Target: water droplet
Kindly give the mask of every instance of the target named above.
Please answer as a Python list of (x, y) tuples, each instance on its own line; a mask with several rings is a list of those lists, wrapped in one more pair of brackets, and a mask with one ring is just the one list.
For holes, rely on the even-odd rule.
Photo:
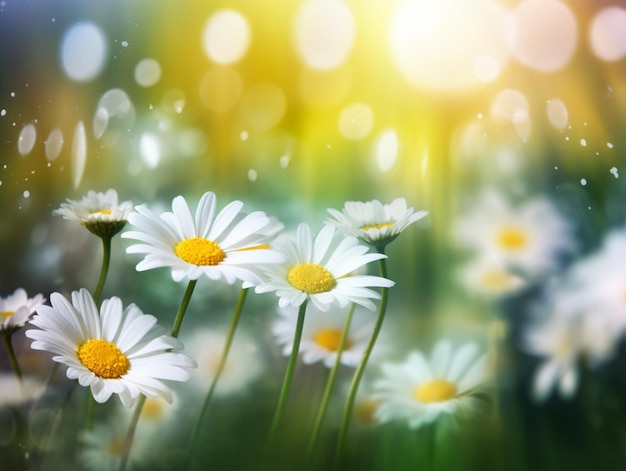
[(610, 170), (610, 172), (615, 178), (619, 178), (618, 169), (616, 167), (612, 167)]
[(585, 139), (581, 139), (580, 141), (580, 145), (583, 147), (586, 147), (587, 145), (587, 143)]
[(607, 142), (606, 146), (608, 147), (606, 148), (613, 149), (613, 144), (609, 142)]
[(127, 47), (129, 45), (128, 41), (122, 41), (121, 43), (122, 47)]
[(27, 190), (26, 189), (23, 193), (23, 197), (25, 198), (29, 198), (30, 196), (30, 192)]
[(580, 181), (581, 185), (584, 186), (587, 184), (587, 180), (584, 178), (583, 177)]
[(15, 97), (16, 95), (16, 93), (15, 92), (11, 92), (10, 95), (11, 97)]
[(6, 109), (2, 109), (1, 111), (0, 109), (0, 116), (5, 116), (7, 113)]
[(555, 166), (554, 169), (557, 170), (558, 170), (558, 166)]

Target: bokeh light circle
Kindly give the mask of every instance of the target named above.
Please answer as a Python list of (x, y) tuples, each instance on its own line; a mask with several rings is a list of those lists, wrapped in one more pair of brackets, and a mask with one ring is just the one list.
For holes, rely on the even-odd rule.
[(570, 60), (575, 52), (578, 34), (578, 28), (575, 17), (569, 7), (557, 0), (523, 0), (513, 11), (509, 19), (510, 30), (509, 43), (512, 55), (522, 65), (541, 72), (554, 72), (563, 68)]
[(561, 99), (551, 99), (547, 101), (546, 111), (548, 119), (554, 128), (558, 130), (563, 130), (567, 125), (569, 121), (569, 114), (566, 106)]
[(342, 64), (350, 52), (354, 41), (355, 33), (355, 24), (352, 12), (348, 6), (342, 2), (334, 0), (309, 0), (302, 5), (296, 15), (294, 27), (294, 39), (296, 50), (303, 61), (311, 68), (323, 70), (334, 69)]
[(62, 67), (64, 71), (70, 79), (80, 82), (85, 82), (91, 80), (100, 74), (103, 68), (106, 60), (108, 49), (106, 36), (98, 26), (90, 22), (80, 22), (73, 25), (67, 30), (62, 39), (60, 51)]
[(205, 74), (200, 83), (199, 92), (201, 103), (208, 109), (214, 112), (220, 113), (228, 111), (233, 107), (240, 97), (243, 89), (243, 82), (238, 72), (233, 68), (226, 66), (218, 66), (213, 68)]
[(62, 131), (57, 128), (51, 131), (45, 143), (45, 153), (47, 161), (54, 161), (59, 155), (62, 149), (64, 143), (64, 139)]
[(271, 83), (259, 83), (253, 85), (247, 89), (241, 99), (240, 110), (244, 127), (259, 131), (269, 130), (278, 124), (282, 119), (285, 113), (287, 105), (287, 101), (284, 92), (277, 86)]
[(134, 77), (137, 84), (143, 87), (150, 87), (156, 84), (160, 80), (161, 74), (161, 66), (156, 60), (147, 58), (140, 61), (136, 66), (134, 72)]
[(19, 136), (17, 145), (18, 151), (21, 155), (25, 155), (29, 154), (32, 150), (36, 142), (37, 132), (35, 127), (31, 122), (23, 127), (21, 131)]
[(358, 140), (367, 136), (370, 132), (374, 123), (374, 113), (368, 105), (360, 103), (355, 103), (344, 108), (339, 116), (338, 125), (340, 133), (346, 138), (352, 140)]
[(589, 34), (590, 47), (596, 56), (603, 60), (612, 62), (620, 60), (626, 56), (626, 10), (618, 7), (608, 7), (603, 9), (596, 14), (591, 22)]
[(501, 5), (493, 0), (474, 0), (470, 2), (459, 2), (452, 0), (429, 1), (425, 0), (410, 0), (400, 4), (395, 11), (390, 23), (389, 40), (392, 56), (396, 65), (406, 80), (415, 87), (444, 92), (468, 90), (494, 80), (498, 77), (508, 58), (508, 50), (506, 44), (506, 24), (507, 10)]
[(220, 10), (212, 15), (206, 22), (203, 28), (202, 35), (202, 43), (203, 49), (208, 58), (217, 63), (222, 64), (231, 64), (240, 60), (245, 54), (249, 46), (251, 33), (249, 24), (245, 17), (240, 13), (234, 10)]

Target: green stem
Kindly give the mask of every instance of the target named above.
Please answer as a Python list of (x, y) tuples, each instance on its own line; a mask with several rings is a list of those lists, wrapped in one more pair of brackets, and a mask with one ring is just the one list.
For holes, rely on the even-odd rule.
[(12, 343), (11, 334), (3, 335), (4, 340), (9, 356), (10, 361), (14, 371), (19, 383), (22, 384), (22, 375)]
[(183, 469), (189, 469), (189, 463), (196, 444), (201, 424), (205, 415), (219, 379), (226, 365), (228, 355), (240, 317), (246, 297), (249, 288), (242, 288), (235, 308), (220, 360), (218, 366), (199, 415), (192, 433), (186, 459), (186, 463)]
[[(381, 300), (377, 318), (374, 327), (360, 363), (355, 372), (349, 390), (347, 399), (342, 418), (341, 426), (338, 438), (335, 459), (335, 468), (338, 469), (339, 463), (342, 455), (348, 429), (359, 385), (383, 323), (388, 299), (388, 288), (384, 287), (381, 290)], [(387, 271), (385, 258), (379, 260), (380, 276), (387, 279)], [(380, 247), (379, 252), (384, 254), (384, 247)]]
[(336, 359), (329, 376), (315, 422), (312, 434), (308, 446), (305, 462), (309, 462), (316, 440), (317, 441), (326, 412), (328, 405), (331, 393), (341, 362), (341, 355), (344, 349), (353, 315), (356, 304), (352, 303), (348, 311), (344, 326), (343, 331), (336, 353)]
[(121, 460), (120, 462), (119, 471), (125, 471), (130, 454), (130, 453), (135, 433), (140, 415), (146, 400), (146, 395), (141, 395), (136, 406), (131, 419), (125, 442), (126, 446)]
[(103, 257), (101, 269), (99, 277), (98, 283), (94, 292), (94, 300), (97, 306), (98, 305), (107, 276), (110, 264), (111, 248), (111, 243), (112, 237), (101, 237), (103, 248)]
[(180, 328), (182, 324), (183, 319), (192, 295), (197, 282), (197, 280), (189, 280), (187, 288), (185, 292), (175, 319), (171, 332), (171, 336), (177, 338), (179, 334)]
[(268, 446), (272, 444), (281, 418), (284, 410), (287, 395), (295, 368), (299, 351), (305, 316), (307, 301), (306, 301), (300, 306), (298, 316), (292, 349), (280, 394), (270, 432), (268, 440)]
[[(125, 443), (126, 443), (126, 447), (124, 453), (120, 462), (119, 471), (124, 471), (126, 468), (132, 445), (138, 421), (143, 407), (147, 397), (141, 394), (135, 410), (131, 419)], [(189, 280), (188, 285), (175, 318), (171, 333), (171, 337), (178, 337), (181, 325), (195, 287), (198, 280)]]

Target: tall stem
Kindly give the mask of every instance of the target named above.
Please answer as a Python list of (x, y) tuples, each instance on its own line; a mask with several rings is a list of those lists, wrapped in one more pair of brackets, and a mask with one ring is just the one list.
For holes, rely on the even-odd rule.
[(22, 375), (12, 343), (11, 334), (3, 335), (4, 340), (9, 356), (10, 361), (15, 374), (20, 384), (22, 383)]
[(341, 355), (344, 349), (353, 315), (356, 304), (352, 303), (348, 311), (344, 325), (342, 334), (336, 353), (336, 359), (329, 376), (315, 422), (311, 437), (308, 445), (306, 462), (308, 462), (320, 432), (323, 421), (326, 413), (331, 393), (341, 362)]
[(270, 432), (268, 440), (268, 446), (272, 444), (285, 407), (286, 399), (295, 368), (299, 351), (305, 316), (307, 301), (306, 301), (300, 306), (298, 316), (292, 349), (280, 394)]
[(99, 277), (98, 283), (94, 292), (94, 300), (97, 306), (98, 305), (107, 276), (110, 264), (111, 248), (111, 243), (112, 237), (106, 236), (101, 237), (103, 248), (103, 256), (101, 269)]
[[(350, 386), (341, 424), (337, 445), (335, 457), (335, 468), (338, 469), (339, 463), (342, 455), (346, 437), (359, 385), (383, 323), (388, 299), (388, 288), (384, 287), (381, 290), (381, 300), (377, 318), (374, 327), (360, 363), (355, 372)], [(379, 259), (380, 276), (387, 279), (387, 271), (385, 259)], [(379, 248), (379, 253), (384, 253), (384, 248)]]
[(182, 300), (173, 325), (171, 333), (171, 336), (177, 338), (182, 324), (182, 322), (192, 295), (197, 282), (197, 280), (190, 280), (187, 287)]
[(246, 298), (248, 292), (248, 288), (242, 288), (235, 308), (220, 360), (218, 366), (199, 415), (192, 433), (186, 458), (186, 466), (182, 469), (187, 469), (196, 444), (200, 428), (205, 415), (219, 379), (226, 365), (228, 355)]
[[(146, 399), (146, 395), (141, 395), (137, 404), (135, 410), (131, 419), (125, 442), (126, 446), (123, 456), (120, 462), (119, 471), (124, 471), (126, 468), (130, 453), (138, 421)], [(188, 285), (175, 318), (171, 333), (171, 337), (178, 337), (181, 325), (195, 287), (198, 280), (189, 280)]]

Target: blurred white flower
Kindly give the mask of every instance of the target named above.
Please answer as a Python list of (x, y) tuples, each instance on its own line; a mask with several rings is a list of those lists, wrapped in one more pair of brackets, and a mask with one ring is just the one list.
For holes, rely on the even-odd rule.
[[(127, 448), (127, 443), (128, 426), (126, 422), (115, 419), (97, 423), (92, 428), (81, 432), (79, 438), (81, 446), (78, 456), (83, 469), (91, 471), (114, 471), (118, 470)], [(150, 442), (144, 434), (139, 434), (134, 437), (126, 469), (135, 469), (136, 465), (145, 461), (148, 456)]]
[(476, 257), (484, 257), (488, 260), (496, 261), (507, 269), (510, 273), (533, 279), (550, 274), (558, 268), (561, 257), (574, 249), (571, 229), (566, 219), (560, 214), (549, 200), (539, 197), (515, 205), (508, 201), (504, 195), (494, 190), (485, 190), (470, 210), (458, 218), (453, 227), (453, 237), (459, 245), (470, 250)]
[(410, 225), (428, 215), (428, 211), (422, 210), (415, 213), (412, 207), (408, 208), (405, 198), (396, 198), (389, 204), (382, 204), (378, 199), (366, 202), (350, 201), (345, 202), (344, 207), (341, 211), (329, 208), (328, 211), (335, 219), (328, 219), (325, 223), (334, 225), (346, 234), (354, 236), (369, 244), (379, 247), (383, 247), (392, 241), (405, 229)]
[(33, 378), (26, 376), (22, 378), (21, 383), (14, 374), (0, 373), (0, 391), (3, 391), (0, 395), (0, 407), (15, 406), (21, 405), (37, 399), (45, 392), (45, 384)]
[(19, 287), (10, 295), (6, 297), (0, 297), (0, 335), (9, 335), (16, 330), (24, 326), (29, 319), (34, 314), (37, 307), (45, 302), (45, 297), (41, 294), (36, 294), (33, 298), (29, 298), (25, 290)]
[(533, 397), (538, 401), (544, 400), (555, 390), (566, 400), (574, 395), (578, 387), (580, 367), (595, 367), (613, 358), (618, 344), (626, 330), (626, 233), (622, 230), (609, 234), (600, 250), (572, 265), (560, 280), (551, 285), (543, 300), (536, 308), (537, 321), (526, 328), (524, 339), (524, 348), (528, 353), (544, 358), (535, 374), (533, 385)]
[(478, 346), (472, 343), (466, 344), (455, 351), (449, 341), (440, 341), (435, 345), (429, 358), (417, 351), (410, 353), (406, 361), (399, 363), (383, 363), (382, 368), (383, 379), (373, 382), (374, 395), (380, 402), (374, 417), (382, 422), (393, 420), (406, 420), (410, 428), (417, 428), (435, 421), (442, 415), (450, 415), (456, 417), (466, 417), (472, 413), (484, 409), (485, 405), (484, 401), (475, 395), (487, 380), (486, 354), (481, 355)]
[(114, 189), (110, 189), (105, 193), (101, 193), (90, 190), (87, 195), (80, 200), (75, 200), (67, 199), (67, 203), (62, 203), (59, 209), (54, 210), (53, 214), (62, 216), (65, 219), (76, 221), (93, 233), (101, 237), (111, 237), (118, 233), (125, 225), (129, 214), (133, 209), (133, 204), (129, 200), (118, 204), (118, 194)]
[[(233, 339), (225, 366), (215, 388), (215, 396), (225, 396), (244, 391), (250, 384), (259, 378), (265, 367), (256, 342), (245, 330), (238, 329)], [(221, 360), (227, 334), (220, 330), (198, 329), (184, 338), (186, 350), (198, 362), (198, 368), (193, 374), (193, 380), (190, 385), (202, 394), (206, 394), (214, 378)]]
[(164, 334), (155, 317), (144, 313), (133, 303), (123, 309), (121, 300), (116, 297), (104, 300), (99, 311), (89, 291), (82, 289), (71, 293), (71, 302), (59, 293), (53, 293), (50, 298), (52, 306), (38, 306), (36, 316), (29, 322), (40, 329), (28, 329), (25, 335), (34, 340), (31, 347), (37, 350), (45, 350), (55, 354), (53, 360), (68, 366), (67, 375), (68, 379), (77, 379), (81, 386), (90, 386), (93, 397), (99, 403), (106, 402), (112, 394), (118, 394), (123, 406), (132, 407), (141, 393), (148, 397), (161, 396), (171, 401), (172, 397), (170, 390), (163, 380), (178, 381), (187, 381), (192, 377), (187, 370), (196, 366), (194, 361), (186, 355), (177, 351), (182, 349), (182, 344), (175, 338)]
[(459, 282), (469, 291), (491, 298), (505, 296), (513, 294), (523, 289), (528, 283), (526, 279), (513, 271), (504, 264), (503, 260), (492, 257), (476, 257), (460, 267), (457, 272)]
[(357, 238), (348, 236), (339, 237), (334, 226), (326, 225), (314, 238), (308, 225), (299, 224), (295, 237), (285, 237), (276, 239), (274, 246), (286, 255), (288, 259), (284, 263), (267, 266), (268, 281), (255, 287), (256, 293), (275, 292), (279, 299), (279, 307), (293, 306), (298, 307), (308, 299), (320, 310), (328, 310), (332, 304), (346, 308), (351, 301), (373, 310), (375, 306), (369, 299), (380, 299), (380, 295), (369, 287), (390, 287), (394, 285), (393, 281), (381, 277), (355, 274), (362, 266), (387, 256), (377, 253), (368, 253), (368, 247), (359, 244)]
[(216, 196), (211, 192), (206, 192), (200, 199), (194, 218), (186, 201), (182, 196), (175, 197), (172, 203), (172, 211), (157, 215), (147, 208), (140, 206), (127, 219), (140, 230), (126, 232), (121, 236), (142, 242), (126, 248), (127, 253), (144, 253), (145, 257), (135, 268), (140, 271), (163, 267), (171, 268), (172, 277), (176, 282), (184, 279), (195, 280), (204, 275), (213, 280), (224, 279), (229, 285), (239, 279), (253, 286), (263, 281), (258, 274), (258, 265), (284, 262), (283, 255), (269, 248), (267, 242), (283, 227), (260, 210), (247, 214), (242, 211), (243, 202), (233, 201), (216, 214)]
[[(299, 351), (305, 364), (311, 364), (321, 360), (328, 369), (334, 366), (347, 315), (348, 310), (334, 307), (327, 311), (321, 311), (313, 306), (308, 309), (305, 319)], [(341, 357), (341, 363), (350, 367), (355, 367), (360, 361), (372, 331), (375, 320), (369, 312), (356, 308), (353, 314), (350, 327)], [(273, 324), (272, 331), (278, 344), (283, 346), (283, 355), (288, 356), (292, 352), (294, 336), (297, 320), (297, 310), (293, 308), (286, 308), (279, 311), (279, 319)], [(377, 347), (383, 343), (377, 342)]]

